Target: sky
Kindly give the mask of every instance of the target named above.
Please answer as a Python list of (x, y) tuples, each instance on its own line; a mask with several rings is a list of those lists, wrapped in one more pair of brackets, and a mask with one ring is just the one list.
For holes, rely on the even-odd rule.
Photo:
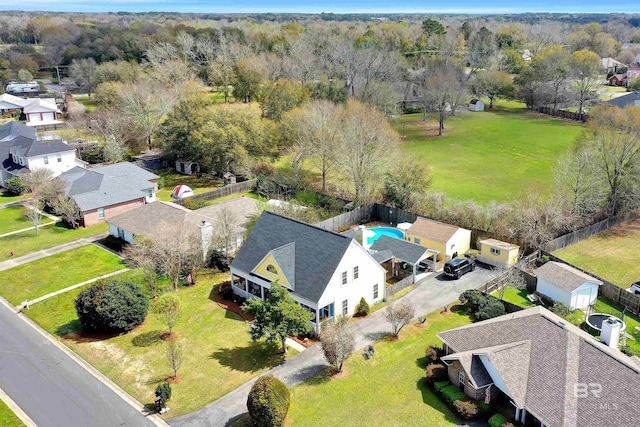
[(119, 11), (138, 12), (163, 11), (191, 13), (261, 13), (265, 12), (318, 13), (322, 12), (345, 13), (445, 13), (490, 14), (540, 12), (567, 12), (582, 13), (605, 12), (634, 13), (640, 12), (640, 0), (622, 0), (614, 2), (608, 2), (601, 0), (480, 0), (457, 0), (453, 2), (429, 0), (315, 0), (311, 1), (297, 0), (122, 0), (34, 0), (27, 2), (18, 2), (14, 0), (0, 0), (0, 10), (10, 10), (74, 12), (115, 12)]

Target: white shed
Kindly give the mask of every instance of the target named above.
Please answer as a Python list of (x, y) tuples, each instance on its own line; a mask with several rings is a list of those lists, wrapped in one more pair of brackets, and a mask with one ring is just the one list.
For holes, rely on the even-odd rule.
[(484, 107), (484, 102), (478, 99), (474, 99), (470, 101), (469, 106), (469, 110), (472, 111), (476, 112), (480, 112), (484, 111), (485, 105)]
[(537, 277), (537, 292), (565, 305), (572, 310), (583, 309), (590, 305), (595, 305), (599, 287), (603, 282), (566, 264), (553, 261), (548, 261), (543, 266), (533, 271)]
[(200, 173), (200, 164), (194, 161), (176, 160), (175, 165), (176, 171), (185, 174), (190, 175), (194, 175)]

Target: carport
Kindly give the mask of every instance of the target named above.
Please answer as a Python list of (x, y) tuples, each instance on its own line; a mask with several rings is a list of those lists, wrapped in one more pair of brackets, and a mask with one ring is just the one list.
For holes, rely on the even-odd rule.
[(416, 268), (417, 264), (422, 261), (426, 260), (433, 265), (435, 272), (436, 260), (439, 251), (421, 246), (407, 241), (391, 237), (386, 235), (382, 235), (373, 243), (370, 249), (373, 253), (373, 256), (380, 264), (391, 260), (393, 269), (395, 269), (397, 263), (405, 262), (412, 265), (412, 276), (415, 283), (417, 273)]

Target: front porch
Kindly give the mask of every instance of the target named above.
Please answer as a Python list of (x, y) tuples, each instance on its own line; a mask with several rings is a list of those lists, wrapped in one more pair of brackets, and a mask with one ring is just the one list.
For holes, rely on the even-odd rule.
[(514, 403), (512, 399), (495, 386), (491, 387), (497, 391), (495, 399), (491, 402), (496, 412), (501, 414), (513, 423), (513, 424), (528, 427), (544, 427), (546, 426), (525, 408), (520, 408)]

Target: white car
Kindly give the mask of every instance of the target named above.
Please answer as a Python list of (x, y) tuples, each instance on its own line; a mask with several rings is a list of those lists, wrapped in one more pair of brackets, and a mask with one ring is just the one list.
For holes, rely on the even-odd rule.
[(628, 290), (628, 292), (630, 292), (636, 295), (640, 295), (640, 281), (633, 283), (631, 286)]

